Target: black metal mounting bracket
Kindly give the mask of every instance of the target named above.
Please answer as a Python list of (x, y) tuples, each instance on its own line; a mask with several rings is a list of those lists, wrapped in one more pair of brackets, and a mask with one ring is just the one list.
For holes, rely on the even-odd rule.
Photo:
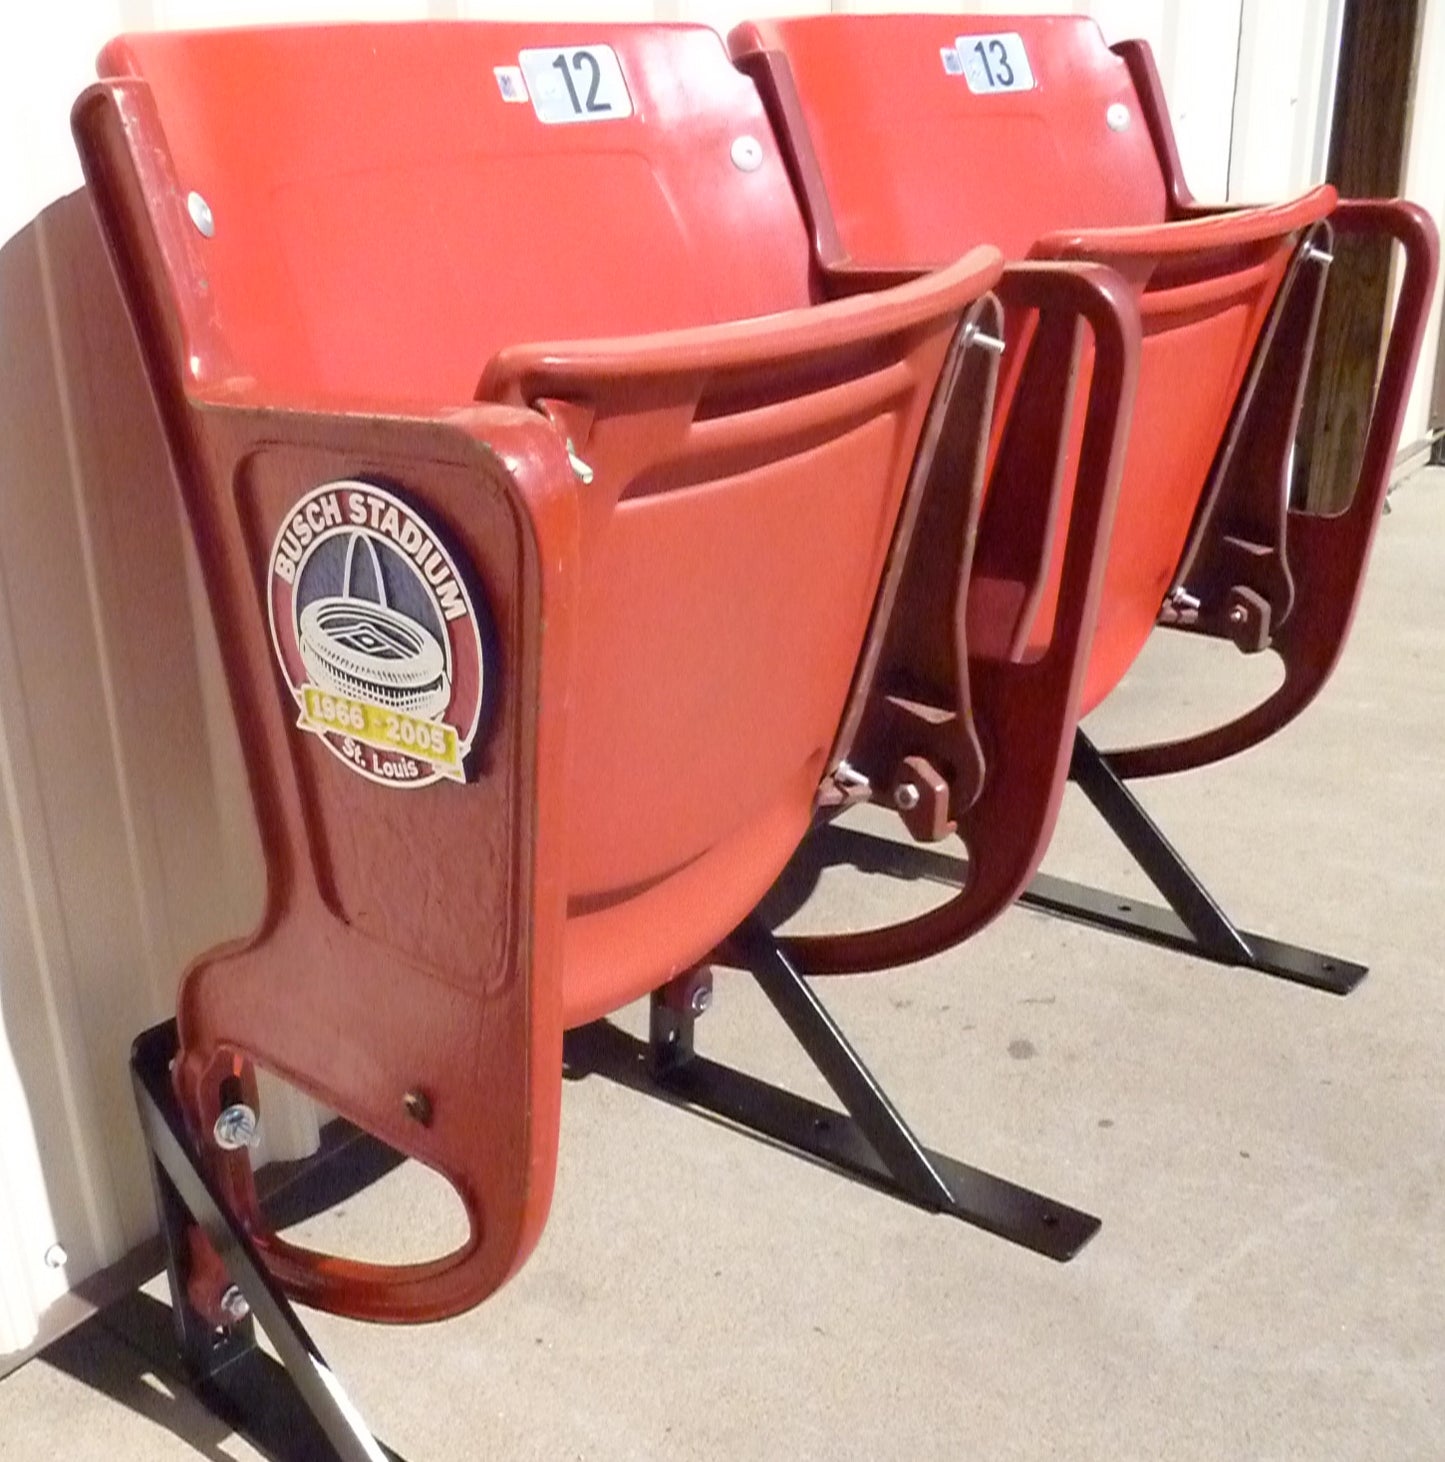
[(565, 1046), (569, 1075), (597, 1074), (676, 1105), (702, 1111), (921, 1208), (956, 1218), (1059, 1262), (1070, 1260), (1101, 1227), (1097, 1218), (924, 1147), (806, 981), (792, 965), (765, 924), (755, 915), (728, 941), (727, 958), (750, 973), (846, 1110), (839, 1112), (743, 1072), (694, 1054), (694, 1024), (701, 1003), (671, 1000), (663, 990), (652, 995), (650, 1039), (643, 1043), (604, 1020), (570, 1033)]
[[(196, 1155), (171, 1083), (169, 1068), (178, 1047), (173, 1020), (144, 1032), (132, 1046), (131, 1071), (141, 1123), (151, 1162), (170, 1287), (175, 1338), (191, 1386), (203, 1404), (274, 1462), (405, 1462), (374, 1438), (241, 1227), (236, 1223)], [(219, 1255), (250, 1313), (223, 1328), (213, 1328), (188, 1302), (185, 1279), (186, 1232), (199, 1223)], [(280, 1359), (274, 1361), (257, 1344), (255, 1326), (259, 1323)]]
[[(1082, 731), (1076, 731), (1069, 775), (1165, 899), (1167, 907), (1040, 873), (1019, 900), (1028, 907), (1226, 966), (1241, 967), (1328, 993), (1346, 996), (1366, 977), (1368, 966), (1241, 929), (1233, 923), (1110, 764)], [(844, 862), (868, 870), (962, 887), (967, 877), (967, 858), (831, 825), (815, 835), (826, 863)]]
[(1042, 876), (1037, 877), (1021, 901), (1035, 908), (1231, 966), (1237, 966), (1336, 995), (1348, 995), (1369, 972), (1365, 965), (1237, 928), (1160, 830), (1105, 756), (1080, 729), (1075, 736), (1070, 776), (1166, 900), (1168, 908), (1139, 903), (1104, 890)]

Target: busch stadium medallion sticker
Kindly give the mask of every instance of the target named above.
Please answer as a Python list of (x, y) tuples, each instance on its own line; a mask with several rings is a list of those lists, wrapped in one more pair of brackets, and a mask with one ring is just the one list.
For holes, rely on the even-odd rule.
[(421, 787), (443, 778), (465, 781), (464, 762), (478, 728), (483, 696), (482, 640), (472, 598), (452, 556), (416, 509), (381, 487), (357, 481), (335, 481), (314, 489), (299, 501), (279, 528), (271, 553), (267, 580), (273, 645), (299, 709), (298, 726), (320, 738), (350, 768), (375, 781), (395, 787)]

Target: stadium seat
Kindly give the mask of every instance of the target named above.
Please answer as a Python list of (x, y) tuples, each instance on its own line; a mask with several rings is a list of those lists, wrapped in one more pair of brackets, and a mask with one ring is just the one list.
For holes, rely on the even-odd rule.
[[(954, 533), (922, 556), (956, 591), (965, 574), (997, 364), (999, 252), (984, 245), (893, 287), (824, 299), (799, 205), (757, 91), (707, 28), (472, 24), (276, 28), (126, 36), (109, 44), (73, 118), (84, 169), (165, 429), (221, 643), (268, 869), (265, 915), (252, 937), (198, 958), (179, 989), (174, 1091), (207, 1182), (210, 1241), (230, 1224), (229, 1266), (263, 1265), (262, 1288), (355, 1318), (431, 1320), (477, 1304), (523, 1262), (545, 1221), (555, 1165), (564, 1033), (687, 975), (748, 919), (845, 775), (846, 753), (875, 700), (872, 677), (931, 524)], [(465, 1205), (471, 1233), (455, 1254), (400, 1267), (307, 1252), (269, 1230), (250, 1167), (259, 1065), (448, 1179)], [(1065, 578), (1076, 609), (1061, 694), (1076, 694), (1097, 595), (1137, 345), (1137, 319), (1118, 280), (1093, 266), (1061, 266), (1014, 286), (1062, 329), (1087, 328), (1099, 354), (1078, 496), (1089, 508)], [(190, 1222), (180, 1280), (205, 1327), (226, 1324), (222, 1270)], [(1041, 1208), (1033, 1226), (1064, 1258), (1095, 1228)], [(935, 1209), (951, 1201), (934, 1168), (910, 1149), (913, 1161)], [(151, 1089), (152, 1152), (173, 1151)]]
[[(1127, 282), (1143, 321), (1140, 375), (1099, 613), (1078, 710), (1087, 714), (1113, 690), (1159, 623), (1228, 639), (1248, 651), (1275, 649), (1284, 665), (1283, 685), (1246, 715), (1174, 742), (1103, 755), (1070, 726), (1056, 771), (1062, 783), (1073, 743), (1073, 773), (1125, 838), (1147, 846), (1182, 946), (1240, 963), (1271, 964), (1226, 920), (1134, 802), (1122, 779), (1198, 766), (1251, 746), (1293, 718), (1316, 694), (1340, 655), (1386, 488), (1433, 285), (1437, 246), (1429, 217), (1408, 203), (1342, 202), (1328, 185), (1272, 206), (1204, 208), (1185, 188), (1158, 78), (1144, 42), (1107, 47), (1095, 22), (1078, 16), (835, 16), (748, 22), (729, 38), (735, 61), (758, 83), (787, 152), (822, 277), (845, 290), (935, 264), (986, 238), (1012, 261), (1069, 260), (1106, 264)], [(1010, 309), (991, 461), (967, 608), (967, 642), (1000, 690), (1054, 638), (1072, 475), (1039, 473), (1013, 414), (1016, 402), (1035, 403), (1062, 342), (1030, 309)], [(1332, 518), (1290, 507), (1289, 470), (1335, 232), (1380, 234), (1404, 245), (1405, 270), (1354, 500)], [(996, 910), (966, 887), (951, 907), (899, 928), (793, 943), (793, 954), (811, 971), (869, 968), (940, 949)], [(1274, 973), (1343, 991), (1364, 974), (1364, 967), (1277, 945)], [(1057, 719), (1021, 717), (1014, 730), (1026, 745), (1056, 738)], [(1101, 906), (1071, 912), (1124, 929), (1117, 899), (1085, 889)], [(1019, 892), (1044, 853), (1053, 817), (1040, 823)], [(980, 834), (980, 852), (998, 843), (992, 826)], [(932, 702), (958, 698), (935, 684)]]

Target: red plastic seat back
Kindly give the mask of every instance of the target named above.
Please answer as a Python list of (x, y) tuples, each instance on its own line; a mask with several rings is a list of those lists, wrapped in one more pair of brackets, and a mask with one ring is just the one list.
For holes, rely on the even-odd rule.
[[(1322, 188), (1293, 204), (1196, 219), (1172, 218), (1166, 168), (1155, 145), (1171, 148), (1166, 119), (1146, 108), (1124, 59), (1109, 49), (1090, 18), (995, 16), (834, 16), (751, 23), (735, 31), (730, 44), (741, 65), (774, 86), (776, 119), (799, 153), (798, 182), (813, 215), (815, 240), (823, 265), (926, 266), (988, 237), (1013, 257), (1086, 259), (1113, 265), (1137, 291), (1145, 333), (1137, 401), (1098, 628), (1083, 700), (1087, 710), (1112, 688), (1144, 643), (1171, 588), (1234, 402), (1301, 230), (1333, 207), (1334, 191)], [(1013, 495), (994, 492), (985, 513), (975, 571), (980, 588), (970, 615), (970, 642), (1033, 654), (1049, 641), (1061, 559), (1061, 542), (1043, 564), (1032, 563)], [(1026, 366), (1030, 322), (1012, 319), (999, 422)]]
[[(195, 374), (203, 382), (240, 372), (273, 397), (458, 403), (470, 399), (482, 365), (498, 350), (517, 341), (642, 333), (759, 315), (809, 302), (806, 239), (756, 89), (730, 66), (714, 32), (704, 28), (437, 23), (137, 34), (110, 43), (100, 57), (101, 76), (143, 76), (163, 121), (179, 187), (206, 199), (214, 235), (196, 246), (209, 287)], [(518, 64), (522, 50), (611, 46), (631, 98), (605, 83), (592, 100), (632, 114), (569, 124), (541, 122)], [(740, 136), (758, 142), (757, 166), (745, 171), (731, 157)], [(583, 63), (571, 84), (589, 94), (592, 74)]]
[[(764, 49), (785, 55), (798, 88), (841, 244), (857, 263), (941, 262), (958, 255), (961, 239), (992, 242), (1011, 258), (1025, 258), (1038, 238), (1062, 226), (1086, 228), (1163, 222), (1167, 215), (1164, 179), (1125, 63), (1106, 48), (1095, 22), (1083, 16), (833, 16), (755, 22), (738, 28), (729, 41), (737, 58)], [(981, 63), (967, 37), (1002, 33), (1021, 36), (1036, 85), (1028, 90), (976, 94), (954, 65), (976, 72)], [(1110, 128), (1110, 107), (1129, 108), (1130, 125)]]

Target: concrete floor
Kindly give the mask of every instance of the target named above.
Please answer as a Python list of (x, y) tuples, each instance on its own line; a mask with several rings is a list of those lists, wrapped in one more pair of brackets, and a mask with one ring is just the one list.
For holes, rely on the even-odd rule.
[[(1103, 1231), (1071, 1265), (1057, 1266), (953, 1221), (927, 1215), (714, 1125), (595, 1079), (567, 1086), (557, 1202), (537, 1256), (502, 1294), (466, 1318), (417, 1331), (386, 1331), (315, 1317), (321, 1346), (379, 1435), (410, 1458), (764, 1459), (837, 1458), (1445, 1459), (1445, 991), (1440, 952), (1445, 770), (1445, 472), (1415, 477), (1384, 524), (1365, 605), (1344, 665), (1304, 721), (1236, 764), (1144, 787), (1146, 800), (1241, 924), (1369, 960), (1372, 976), (1345, 1001), (1014, 911), (955, 955), (904, 972), (829, 986), (826, 998), (930, 1143), (1103, 1216)], [(93, 1323), (0, 1383), (0, 1457), (84, 1461), (255, 1456), (104, 1324)], [(1173, 640), (1153, 647), (1094, 726), (1105, 742), (1187, 724), (1246, 700), (1268, 668), (1219, 647)], [(366, 1257), (421, 1257), (455, 1234), (455, 1215), (427, 1177), (408, 1166), (306, 1229)], [(814, 1091), (783, 1030), (742, 977), (725, 976), (699, 1037), (705, 1050)], [(1083, 805), (1070, 803), (1049, 869), (1138, 891), (1142, 880)], [(930, 897), (922, 889), (839, 871), (804, 919), (874, 921)]]

